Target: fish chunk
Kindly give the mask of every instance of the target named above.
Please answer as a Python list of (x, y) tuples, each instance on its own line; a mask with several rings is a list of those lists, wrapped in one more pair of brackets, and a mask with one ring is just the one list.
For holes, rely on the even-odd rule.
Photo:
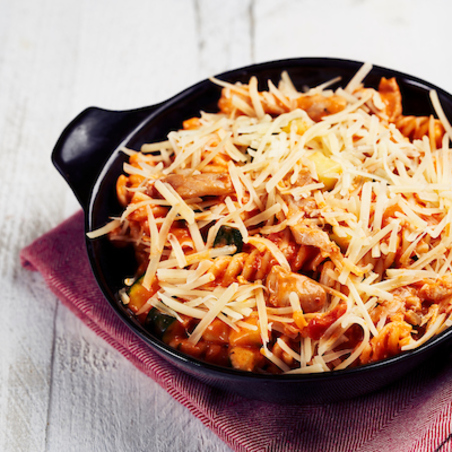
[(424, 285), (420, 288), (419, 293), (421, 297), (434, 302), (437, 302), (445, 298), (452, 296), (452, 275), (447, 275), (437, 280), (433, 280), (431, 279), (425, 280)]
[(228, 174), (206, 173), (197, 175), (187, 176), (176, 174), (171, 174), (162, 179), (162, 182), (170, 184), (183, 199), (188, 199), (209, 196), (218, 196), (227, 195), (233, 192), (233, 185)]
[(326, 292), (320, 285), (313, 280), (303, 275), (286, 270), (280, 266), (276, 265), (272, 269), (269, 274), (266, 281), (266, 286), (270, 294), (269, 303), (278, 307), (282, 307), (290, 305), (289, 295), (293, 291), (298, 295), (303, 311), (307, 313), (318, 312), (324, 305), (326, 301)]
[(316, 228), (300, 225), (290, 226), (290, 228), (296, 242), (301, 245), (317, 247), (321, 252), (324, 257), (330, 256), (338, 253), (339, 249), (337, 245), (331, 241), (327, 233), (321, 230)]
[(313, 121), (318, 122), (324, 117), (333, 114), (337, 113), (345, 109), (347, 102), (345, 98), (335, 95), (328, 97), (318, 94), (314, 95), (303, 95), (297, 99), (297, 106), (305, 111)]
[(401, 93), (399, 87), (395, 78), (385, 79), (387, 78), (383, 77), (380, 82), (379, 87), (379, 93), (382, 100), (385, 105), (385, 112), (388, 118), (389, 122), (394, 122), (402, 113), (402, 98)]

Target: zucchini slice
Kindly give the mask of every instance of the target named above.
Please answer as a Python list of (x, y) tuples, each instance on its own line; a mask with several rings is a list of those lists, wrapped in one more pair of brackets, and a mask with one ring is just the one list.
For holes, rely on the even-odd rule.
[(243, 246), (243, 239), (241, 234), (239, 230), (235, 228), (228, 226), (221, 226), (218, 232), (214, 242), (214, 247), (220, 246), (231, 245), (235, 245), (237, 250), (236, 249), (236, 253), (242, 252)]

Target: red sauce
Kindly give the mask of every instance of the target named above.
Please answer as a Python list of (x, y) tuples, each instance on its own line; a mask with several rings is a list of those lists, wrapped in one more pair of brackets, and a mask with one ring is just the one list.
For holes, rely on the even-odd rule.
[(328, 328), (340, 317), (345, 313), (347, 308), (345, 303), (341, 303), (332, 310), (322, 314), (318, 314), (310, 320), (304, 331), (311, 339), (315, 340), (319, 340)]

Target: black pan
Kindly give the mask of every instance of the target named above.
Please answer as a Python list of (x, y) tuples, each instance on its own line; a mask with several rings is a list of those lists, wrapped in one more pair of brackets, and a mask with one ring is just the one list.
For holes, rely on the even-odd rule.
[[(315, 403), (335, 401), (354, 397), (374, 391), (402, 377), (428, 359), (435, 359), (452, 341), (452, 329), (447, 330), (417, 349), (370, 365), (323, 374), (299, 375), (257, 375), (207, 364), (171, 348), (145, 330), (117, 299), (117, 292), (122, 286), (124, 278), (134, 275), (136, 267), (132, 249), (117, 249), (105, 237), (87, 241), (87, 250), (95, 277), (108, 302), (126, 325), (160, 355), (182, 370), (208, 384), (252, 398), (281, 403)], [(104, 225), (112, 215), (118, 215), (121, 211), (114, 188), (126, 157), (118, 150), (123, 146), (138, 150), (143, 143), (165, 139), (169, 131), (180, 129), (183, 120), (198, 115), (200, 111), (215, 112), (221, 89), (206, 79), (159, 105), (128, 111), (109, 111), (97, 108), (88, 108), (72, 121), (63, 132), (56, 145), (52, 155), (53, 163), (66, 180), (81, 204), (86, 214), (86, 230), (90, 231)], [(337, 85), (345, 86), (361, 66), (361, 62), (322, 58), (304, 58), (278, 61), (255, 65), (224, 73), (216, 77), (232, 82), (239, 81), (246, 83), (255, 74), (263, 85), (270, 79), (276, 84), (283, 70), (287, 70), (295, 85), (300, 89), (305, 86), (312, 87), (341, 75), (342, 79)], [(429, 91), (435, 88), (447, 117), (452, 118), (452, 96), (441, 89), (409, 75), (375, 66), (365, 81), (366, 86), (377, 87), (381, 77), (396, 77), (402, 93), (404, 114), (426, 115), (434, 112), (429, 100)]]

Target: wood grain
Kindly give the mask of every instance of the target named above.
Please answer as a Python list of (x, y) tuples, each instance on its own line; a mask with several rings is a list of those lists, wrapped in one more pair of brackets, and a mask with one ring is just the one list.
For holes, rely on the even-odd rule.
[(39, 275), (21, 269), (18, 257), (20, 249), (79, 208), (72, 194), (50, 163), (51, 151), (64, 126), (80, 111), (91, 105), (117, 110), (134, 108), (159, 102), (202, 79), (228, 69), (266, 60), (302, 56), (332, 56), (368, 61), (412, 73), (452, 91), (452, 63), (445, 51), (452, 35), (448, 22), (452, 7), (446, 0), (431, 0), (427, 8), (422, 0), (322, 0), (259, 0), (170, 0), (162, 1), (130, 0), (126, 5), (118, 0), (38, 0), (0, 0), (0, 203), (2, 207), (0, 245), (0, 282), (4, 289), (0, 309), (0, 451), (226, 451), (230, 449), (183, 407), (76, 319), (47, 289)]

